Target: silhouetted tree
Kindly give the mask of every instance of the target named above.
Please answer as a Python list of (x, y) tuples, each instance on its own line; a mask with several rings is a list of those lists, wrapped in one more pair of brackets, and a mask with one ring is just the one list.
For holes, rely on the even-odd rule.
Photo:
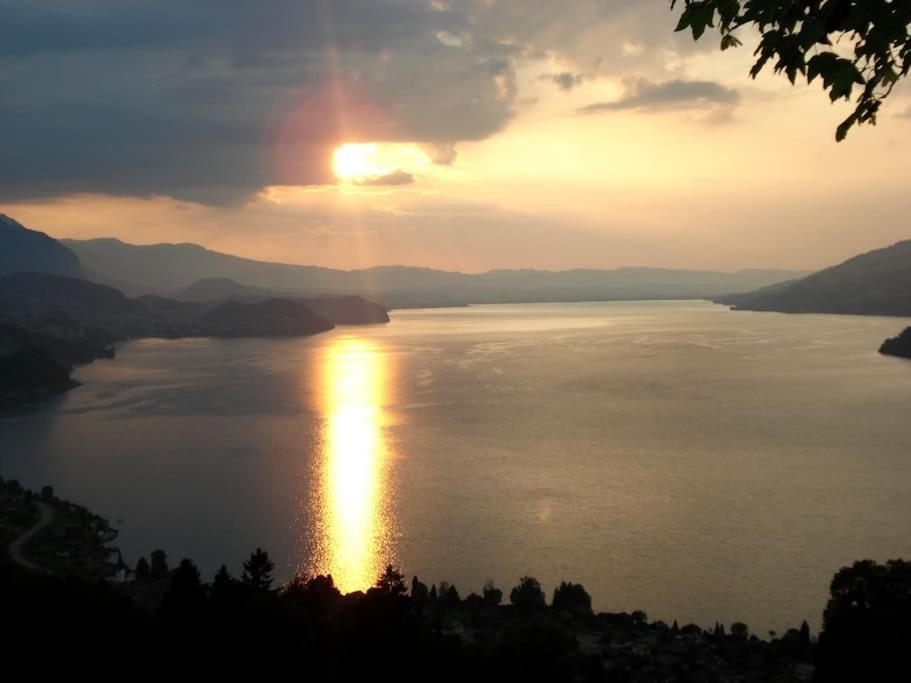
[[(684, 7), (676, 31), (691, 29), (694, 39), (699, 39), (708, 27), (718, 26), (721, 34), (721, 50), (742, 44), (733, 33), (742, 27), (759, 30), (761, 37), (751, 75), (754, 79), (770, 62), (776, 74), (784, 72), (793, 85), (799, 75), (810, 83), (819, 76), (831, 101), (851, 99), (855, 85), (860, 86), (853, 113), (838, 126), (835, 139), (842, 140), (854, 124), (874, 123), (881, 105), (900, 78), (906, 77), (911, 69), (911, 7), (907, 0), (880, 1), (834, 0), (682, 0)], [(670, 0), (671, 7), (677, 5), (680, 0)], [(833, 41), (839, 44), (839, 50), (833, 49)]]
[(801, 625), (798, 637), (798, 650), (801, 657), (807, 657), (811, 649), (811, 642), (810, 631), (808, 623), (804, 620)]
[(417, 576), (414, 576), (411, 584), (411, 598), (421, 601), (425, 601), (429, 594), (429, 590), (425, 583), (420, 582)]
[(646, 612), (641, 610), (636, 610), (631, 613), (631, 618), (634, 625), (641, 626), (647, 625), (648, 621), (648, 617)]
[(492, 580), (488, 580), (483, 587), (483, 601), (485, 606), (490, 607), (498, 607), (502, 602), (503, 594), (501, 590), (497, 588)]
[(212, 585), (211, 594), (214, 601), (221, 602), (230, 599), (238, 583), (230, 572), (225, 564), (221, 564), (214, 577)]
[(308, 577), (299, 575), (294, 577), (284, 589), (284, 598), (295, 604), (302, 606), (311, 616), (316, 615), (326, 617), (341, 598), (341, 593), (335, 585), (331, 575)]
[(274, 564), (270, 559), (268, 553), (261, 548), (257, 548), (243, 565), (243, 571), (241, 576), (241, 580), (244, 585), (249, 586), (257, 590), (264, 591), (270, 590), (273, 582), (272, 573), (274, 570)]
[(417, 614), (422, 615), (429, 601), (429, 590), (426, 584), (419, 581), (417, 576), (413, 576), (410, 594), (414, 610)]
[(44, 485), (41, 489), (40, 493), (42, 501), (48, 502), (53, 500), (54, 496), (54, 491), (53, 487), (49, 485)]
[(135, 581), (142, 582), (149, 580), (150, 576), (150, 567), (148, 562), (145, 557), (141, 557), (137, 562), (135, 570)]
[(162, 549), (156, 549), (151, 553), (150, 578), (153, 580), (162, 580), (167, 578), (169, 572), (169, 568), (167, 562), (167, 555)]
[(746, 640), (749, 636), (749, 630), (748, 626), (744, 623), (740, 622), (736, 622), (731, 625), (730, 630), (731, 636), (741, 640)]
[(201, 581), (200, 572), (194, 563), (190, 559), (184, 558), (174, 572), (168, 589), (162, 598), (161, 609), (162, 616), (167, 619), (185, 621), (199, 616), (204, 609), (206, 597), (206, 591)]
[(378, 578), (376, 582), (376, 587), (386, 594), (398, 597), (403, 596), (407, 593), (407, 589), (404, 579), (404, 575), (389, 564)]
[(818, 640), (817, 673), (821, 681), (846, 680), (911, 680), (911, 663), (906, 655), (911, 647), (911, 562), (891, 560), (882, 565), (866, 559), (844, 568), (835, 574), (830, 587), (830, 599), (824, 612), (823, 627)]
[(459, 606), (461, 599), (457, 590), (446, 581), (441, 581), (434, 599), (434, 585), (431, 589), (431, 603), (435, 603), (438, 609), (443, 610)]
[(529, 612), (545, 608), (545, 595), (538, 580), (533, 577), (526, 576), (521, 578), (519, 584), (512, 589), (510, 595), (510, 601), (522, 611)]
[(461, 599), (459, 593), (454, 585), (450, 585), (444, 594), (440, 596), (444, 606), (448, 608), (456, 607), (461, 603)]
[(552, 602), (552, 606), (556, 611), (565, 610), (579, 616), (586, 616), (592, 614), (591, 598), (582, 585), (564, 582), (560, 582), (562, 583), (555, 589)]

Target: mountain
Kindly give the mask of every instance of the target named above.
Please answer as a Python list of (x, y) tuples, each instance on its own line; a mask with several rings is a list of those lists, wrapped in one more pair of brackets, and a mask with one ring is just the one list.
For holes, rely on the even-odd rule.
[(264, 288), (247, 286), (228, 278), (205, 278), (197, 281), (186, 287), (176, 291), (173, 295), (177, 300), (206, 303), (230, 299), (240, 299), (273, 298), (278, 296), (276, 292)]
[(381, 323), (386, 323), (390, 321), (387, 310), (380, 305), (357, 296), (324, 296), (312, 298), (302, 299), (301, 301), (318, 314), (338, 325), (351, 325)]
[(248, 286), (304, 294), (308, 292), (317, 293), (321, 282), (334, 286), (332, 275), (341, 272), (316, 267), (266, 263), (214, 252), (194, 244), (162, 244), (143, 246), (133, 245), (109, 238), (88, 240), (63, 240), (64, 244), (76, 252), (89, 276), (97, 281), (114, 286), (129, 294), (150, 294), (169, 295), (189, 287), (200, 280), (227, 278)]
[(199, 336), (214, 337), (261, 337), (310, 335), (330, 330), (337, 324), (356, 324), (388, 322), (388, 315), (381, 306), (357, 297), (321, 297), (310, 300), (292, 300), (273, 297), (254, 301), (229, 300), (214, 304), (181, 301), (153, 295), (130, 298), (114, 288), (84, 280), (43, 273), (13, 273), (0, 276), (0, 401), (20, 399), (63, 391), (77, 385), (70, 377), (71, 366), (103, 357), (114, 357), (113, 341), (145, 337), (173, 338)]
[(336, 324), (356, 324), (388, 322), (388, 314), (380, 305), (355, 297), (324, 297), (296, 300), (273, 297), (254, 301), (224, 301), (214, 304), (180, 301), (155, 295), (130, 298), (112, 287), (82, 280), (40, 273), (15, 273), (0, 276), (0, 318), (22, 325), (31, 330), (49, 331), (59, 336), (90, 338), (96, 344), (110, 344), (113, 340), (146, 337), (172, 338), (194, 336), (281, 336), (314, 334), (331, 329)]
[(403, 307), (556, 301), (710, 298), (733, 292), (745, 292), (807, 274), (803, 272), (770, 270), (745, 270), (733, 273), (646, 268), (622, 268), (611, 270), (580, 269), (563, 271), (517, 270), (495, 270), (477, 275), (415, 267), (387, 266), (350, 271), (318, 267), (265, 262), (218, 253), (193, 244), (130, 245), (114, 239), (64, 240), (78, 256), (89, 277), (133, 294), (186, 295), (186, 290), (205, 280), (216, 279), (202, 288), (230, 292), (233, 287), (264, 289), (284, 297), (310, 297), (322, 295), (358, 295), (390, 307)]
[(716, 298), (719, 302), (731, 305), (738, 309), (795, 313), (825, 313), (900, 316), (911, 316), (911, 239), (851, 258), (845, 262), (792, 282), (775, 285), (744, 294), (734, 294)]
[(10, 217), (0, 213), (0, 275), (12, 272), (25, 271), (48, 273), (78, 278), (83, 275), (79, 260), (73, 251), (44, 233), (28, 229)]
[(17, 325), (0, 321), (0, 402), (7, 400), (34, 397), (61, 392), (78, 385), (70, 376), (70, 369), (66, 363), (62, 362), (51, 352), (45, 339)]
[(313, 334), (331, 329), (333, 325), (304, 304), (273, 299), (257, 304), (226, 303), (216, 307), (190, 302), (182, 302), (153, 295), (131, 298), (109, 286), (60, 276), (36, 273), (14, 273), (0, 277), (0, 316), (33, 330), (47, 328), (46, 320), (57, 316), (73, 321), (77, 334), (96, 334), (103, 329), (112, 340), (148, 337), (172, 338), (194, 336), (279, 336)]
[(84, 325), (116, 328), (141, 318), (146, 312), (141, 305), (114, 288), (80, 279), (43, 273), (19, 272), (0, 276), (0, 312), (31, 318), (46, 315), (53, 310), (62, 310)]
[(226, 337), (286, 336), (308, 335), (330, 330), (334, 327), (333, 323), (317, 314), (309, 307), (301, 302), (284, 299), (273, 298), (253, 303), (244, 303), (236, 301), (229, 301), (221, 304), (207, 312), (203, 320), (202, 327), (207, 336)]
[[(223, 303), (229, 301), (245, 303), (253, 303), (271, 299), (293, 299), (304, 304), (317, 314), (335, 324), (352, 325), (390, 322), (385, 307), (358, 296), (348, 295), (327, 295), (305, 298), (285, 296), (268, 289), (244, 285), (229, 278), (207, 278), (195, 282), (188, 287), (177, 291), (174, 295), (176, 299), (189, 302), (206, 303)], [(170, 300), (148, 295), (139, 299), (156, 299), (161, 302)]]
[(879, 350), (882, 354), (911, 359), (911, 327), (907, 327), (904, 331), (894, 338), (890, 338), (883, 342)]

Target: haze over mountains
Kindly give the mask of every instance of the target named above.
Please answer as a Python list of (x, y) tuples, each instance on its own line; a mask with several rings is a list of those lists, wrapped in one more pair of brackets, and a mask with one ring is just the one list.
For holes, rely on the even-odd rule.
[[(393, 265), (360, 270), (344, 270), (258, 261), (216, 252), (194, 244), (131, 245), (115, 239), (65, 240), (59, 242), (0, 214), (0, 274), (18, 271), (32, 271), (85, 279), (112, 287), (132, 297), (153, 297), (145, 303), (158, 313), (181, 303), (212, 304), (234, 301), (250, 303), (272, 298), (306, 299), (311, 308), (331, 321), (382, 321), (386, 312), (360, 297), (383, 303), (383, 307), (438, 306), (471, 304), (603, 300), (707, 298), (742, 309), (805, 313), (836, 313), (911, 316), (911, 239), (863, 254), (813, 274), (783, 270), (744, 270), (732, 273), (651, 268), (581, 269), (564, 271), (498, 270), (472, 274)], [(322, 297), (332, 297), (330, 306)]]
[[(130, 245), (114, 239), (63, 240), (78, 256), (89, 277), (132, 294), (151, 293), (198, 300), (202, 289), (208, 297), (223, 287), (224, 296), (254, 294), (257, 289), (283, 295), (356, 294), (382, 302), (388, 307), (402, 307), (526, 302), (665, 298), (710, 298), (733, 292), (747, 292), (767, 285), (803, 276), (806, 272), (779, 270), (745, 270), (733, 273), (646, 268), (621, 268), (610, 270), (581, 269), (564, 271), (496, 270), (477, 275), (405, 266), (390, 266), (348, 271), (318, 267), (264, 262), (224, 254), (191, 244)], [(237, 287), (252, 288), (246, 292), (237, 291)], [(197, 284), (201, 280), (222, 280)]]

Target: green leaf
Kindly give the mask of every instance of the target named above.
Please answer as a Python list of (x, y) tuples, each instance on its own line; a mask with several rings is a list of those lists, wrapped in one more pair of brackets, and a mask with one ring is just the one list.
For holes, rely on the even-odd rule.
[(728, 49), (732, 47), (739, 47), (743, 43), (735, 36), (731, 34), (726, 34), (722, 37), (720, 49), (723, 51)]
[(825, 82), (827, 79), (827, 74), (831, 73), (835, 68), (839, 58), (834, 52), (823, 52), (812, 57), (807, 64), (807, 79), (810, 84), (817, 76), (822, 75)]
[(898, 81), (899, 76), (891, 67), (887, 66), (882, 71), (880, 75), (880, 81), (884, 86), (888, 86)]
[(842, 97), (846, 99), (850, 97), (854, 83), (864, 84), (865, 82), (862, 76), (855, 65), (850, 60), (844, 59), (839, 59), (836, 67), (829, 73), (830, 93), (830, 99), (833, 101)]
[(836, 141), (840, 142), (844, 140), (849, 130), (857, 121), (857, 114), (855, 113), (850, 116), (846, 119), (837, 127), (836, 134)]
[(704, 0), (693, 2), (687, 5), (683, 12), (675, 30), (680, 31), (688, 27), (691, 28), (694, 39), (697, 40), (703, 35), (707, 27), (713, 26), (713, 21), (715, 10), (711, 3)]

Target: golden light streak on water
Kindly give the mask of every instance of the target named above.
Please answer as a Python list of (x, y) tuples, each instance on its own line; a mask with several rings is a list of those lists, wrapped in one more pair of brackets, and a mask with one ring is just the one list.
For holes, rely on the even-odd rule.
[(343, 336), (329, 345), (322, 360), (320, 388), (324, 413), (323, 440), (319, 478), (320, 492), (316, 497), (316, 551), (310, 573), (331, 574), (337, 586), (344, 592), (363, 590), (373, 585), (383, 566), (392, 560), (392, 544), (393, 524), (389, 510), (388, 473), (390, 453), (386, 435), (388, 420), (383, 408), (387, 404), (388, 355), (376, 343)]

